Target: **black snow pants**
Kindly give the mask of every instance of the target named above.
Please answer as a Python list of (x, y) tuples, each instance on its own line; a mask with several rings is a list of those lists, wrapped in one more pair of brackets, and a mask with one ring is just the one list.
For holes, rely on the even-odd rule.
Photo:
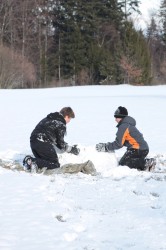
[(36, 165), (37, 163), (38, 168), (42, 168), (47, 167), (45, 168), (50, 169), (59, 168), (60, 166), (58, 158), (56, 151), (54, 147), (51, 143), (47, 142), (43, 142), (38, 140), (34, 140), (30, 142), (31, 149), (35, 157)]
[(129, 167), (130, 168), (134, 168), (140, 170), (145, 170), (145, 158), (149, 152), (149, 150), (130, 149), (128, 149), (124, 155), (122, 157), (119, 162), (119, 165), (125, 166), (124, 165)]

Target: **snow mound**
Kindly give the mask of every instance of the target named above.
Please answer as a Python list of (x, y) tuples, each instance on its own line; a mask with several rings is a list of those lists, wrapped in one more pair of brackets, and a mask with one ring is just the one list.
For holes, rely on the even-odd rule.
[(62, 165), (69, 163), (82, 163), (88, 160), (91, 160), (93, 163), (95, 167), (97, 172), (104, 176), (104, 177), (112, 175), (112, 170), (116, 168), (118, 166), (118, 162), (115, 153), (97, 152), (94, 146), (92, 146), (84, 147), (79, 145), (78, 147), (80, 148), (80, 154), (77, 156), (68, 153), (58, 154), (60, 163)]
[[(66, 153), (58, 154), (59, 161), (61, 166), (67, 164), (74, 163), (72, 164), (79, 163), (83, 163), (89, 160), (91, 160), (93, 163), (98, 174), (102, 177), (110, 177), (113, 179), (119, 180), (126, 177), (133, 176), (138, 176), (143, 174), (141, 172), (135, 169), (131, 169), (126, 166), (119, 166), (118, 164), (118, 160), (116, 156), (116, 153), (98, 152), (96, 150), (94, 145), (89, 146), (77, 145), (80, 149), (80, 154), (78, 155), (77, 156), (69, 153)], [(18, 162), (21, 166), (25, 155), (29, 154), (32, 155), (31, 151), (27, 152), (20, 152), (12, 150), (8, 150), (6, 151), (1, 151), (0, 154), (0, 159), (4, 161), (11, 162)], [(156, 158), (157, 164), (154, 173), (158, 174), (159, 173), (166, 173), (166, 155), (164, 154), (164, 155), (155, 154), (150, 156)], [(144, 173), (145, 175), (149, 173)]]

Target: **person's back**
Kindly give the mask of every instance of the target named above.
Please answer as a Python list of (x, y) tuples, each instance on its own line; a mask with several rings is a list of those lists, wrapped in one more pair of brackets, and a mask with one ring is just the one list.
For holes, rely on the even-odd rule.
[(127, 147), (127, 148), (131, 148), (143, 150), (148, 150), (149, 148), (147, 143), (144, 139), (143, 135), (136, 127), (136, 122), (134, 118), (129, 116), (126, 116), (119, 122), (117, 126), (118, 128), (117, 137), (119, 133), (120, 134), (122, 135), (122, 147), (123, 145)]
[(37, 140), (45, 142), (49, 142), (54, 144), (58, 144), (58, 146), (60, 149), (65, 147), (66, 144), (63, 139), (66, 132), (66, 122), (62, 114), (58, 112), (54, 112), (56, 113), (51, 113), (46, 117), (40, 121), (32, 132), (30, 138), (30, 142)]

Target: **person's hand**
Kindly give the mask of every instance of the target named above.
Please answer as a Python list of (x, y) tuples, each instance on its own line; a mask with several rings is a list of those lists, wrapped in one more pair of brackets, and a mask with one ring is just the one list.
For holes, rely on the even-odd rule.
[(71, 150), (68, 152), (74, 154), (74, 155), (78, 155), (80, 153), (80, 149), (76, 147), (78, 146), (77, 145), (73, 145), (72, 147), (71, 145)]
[(96, 150), (99, 152), (108, 152), (108, 151), (106, 147), (106, 143), (100, 143), (96, 144)]

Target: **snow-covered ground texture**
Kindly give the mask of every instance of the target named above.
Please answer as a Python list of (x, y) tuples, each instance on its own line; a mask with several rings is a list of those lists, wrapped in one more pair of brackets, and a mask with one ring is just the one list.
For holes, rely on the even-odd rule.
[[(75, 112), (76, 116), (67, 126), (68, 132), (65, 139), (70, 145), (77, 144), (81, 149), (80, 155), (63, 154), (59, 155), (61, 164), (70, 163), (80, 163), (90, 159), (94, 164), (98, 173), (96, 176), (86, 175), (82, 173), (74, 174), (61, 174), (48, 176), (41, 174), (33, 174), (8, 170), (0, 167), (0, 250), (128, 250), (166, 250), (166, 204), (165, 200), (166, 194), (166, 137), (165, 133), (166, 125), (166, 86), (143, 87), (123, 86), (95, 86), (43, 89), (25, 90), (0, 90), (0, 131), (0, 159), (7, 160), (22, 160), (25, 154), (31, 154), (29, 143), (29, 135), (39, 121), (51, 112), (59, 111), (62, 107), (71, 106)], [(113, 115), (118, 106), (124, 106), (128, 109), (129, 115), (136, 119), (138, 128), (142, 132), (150, 147), (149, 157), (157, 156), (157, 165), (156, 172), (152, 173), (133, 170), (127, 167), (117, 166), (117, 159), (123, 155), (126, 149), (116, 150), (116, 155), (107, 153), (98, 153), (95, 149), (95, 143), (113, 141), (117, 130)]]

